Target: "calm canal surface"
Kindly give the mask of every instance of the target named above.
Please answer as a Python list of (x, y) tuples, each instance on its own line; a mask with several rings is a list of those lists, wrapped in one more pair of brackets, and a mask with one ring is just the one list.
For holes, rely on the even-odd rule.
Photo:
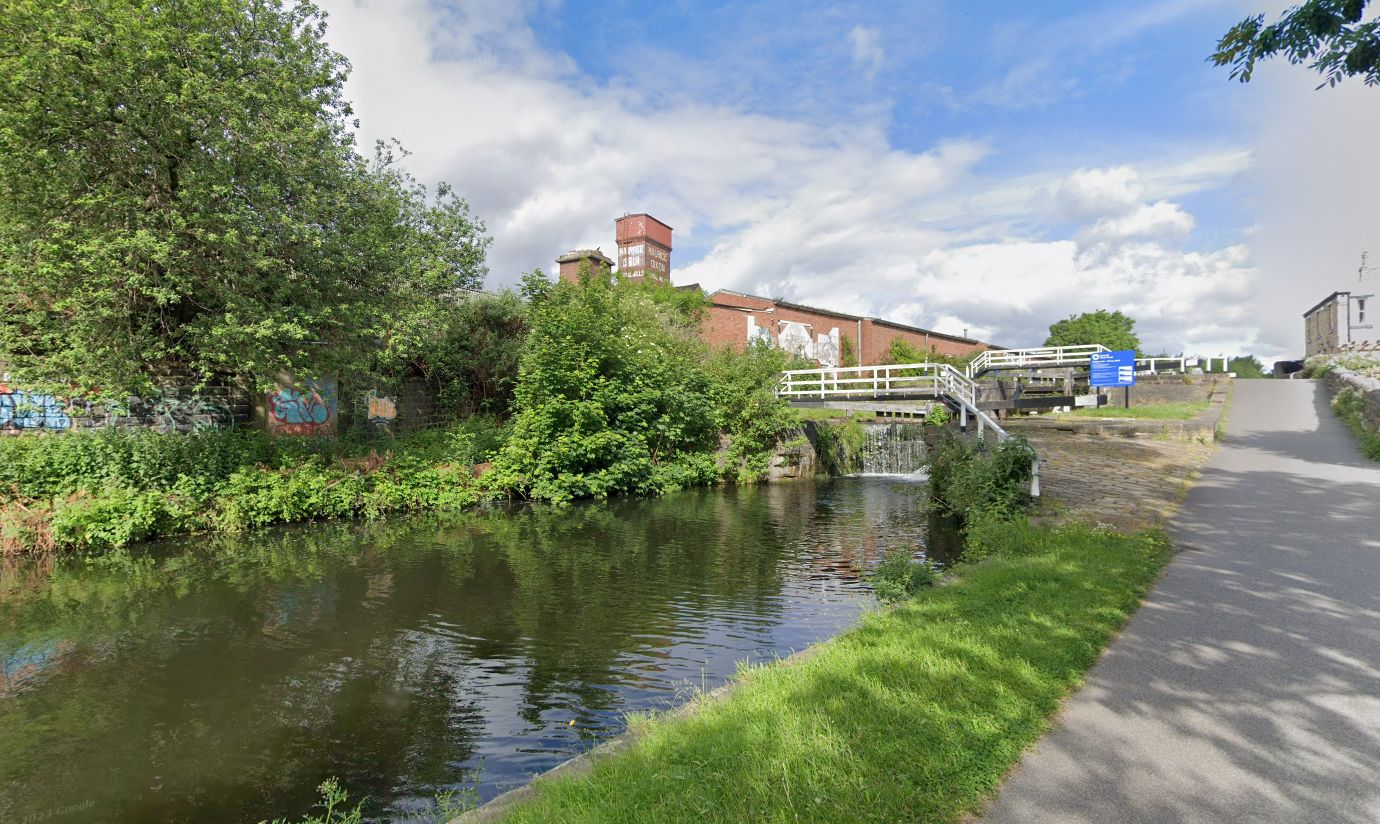
[(535, 508), (366, 524), (324, 524), (170, 543), (114, 559), (63, 559), (50, 569), (14, 562), (0, 577), (0, 821), (165, 822), (250, 822), (306, 814), (321, 780), (334, 775), (379, 820), (423, 820), (441, 790), (475, 786), (485, 800), (622, 731), (626, 711), (665, 709), (730, 678), (738, 661), (780, 657), (839, 632), (874, 602), (857, 576), (890, 548), (920, 548), (924, 485), (877, 477), (756, 488), (711, 490), (563, 509)]

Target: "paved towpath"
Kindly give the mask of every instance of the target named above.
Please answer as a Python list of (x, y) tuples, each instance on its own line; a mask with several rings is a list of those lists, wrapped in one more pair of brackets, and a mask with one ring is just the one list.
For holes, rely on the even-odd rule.
[(1380, 822), (1380, 465), (1364, 459), (1351, 435), (1328, 409), (1326, 388), (1311, 381), (1239, 381), (1229, 410), (1226, 439), (1172, 521), (1171, 533), (1180, 551), (1151, 595), (1044, 737), (1008, 778), (983, 820), (989, 824), (1021, 822), (1156, 822)]

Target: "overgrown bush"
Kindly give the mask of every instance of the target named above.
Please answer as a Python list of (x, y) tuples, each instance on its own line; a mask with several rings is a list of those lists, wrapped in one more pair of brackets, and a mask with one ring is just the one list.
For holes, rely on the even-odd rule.
[(846, 475), (860, 471), (862, 464), (862, 453), (866, 443), (866, 432), (865, 425), (851, 415), (842, 421), (820, 421), (816, 423), (816, 452), (823, 468), (829, 475)]
[(396, 346), (403, 350), (393, 353), (409, 373), (420, 376), (436, 396), (441, 407), (461, 416), (481, 414), (507, 415), (518, 374), (518, 366), (528, 329), (528, 309), (516, 293), (506, 291), (499, 294), (463, 293), (442, 304), (433, 316), (418, 316), (416, 323), (426, 324), (426, 334), (420, 331)]
[(918, 562), (906, 551), (894, 551), (887, 554), (882, 562), (868, 574), (867, 579), (871, 585), (876, 596), (883, 602), (892, 603), (907, 599), (927, 587), (934, 585), (938, 577), (938, 572), (930, 562)]
[(1026, 441), (1017, 435), (986, 451), (950, 433), (931, 453), (926, 462), (928, 471), (932, 503), (938, 514), (949, 514), (958, 517), (964, 541), (963, 560), (972, 561), (985, 557), (1000, 549), (1020, 530), (1024, 520), (1022, 513), (1029, 503), (1029, 486), (1036, 454)]
[[(764, 472), (770, 450), (795, 418), (771, 390), (783, 361), (771, 350), (750, 349), (746, 354), (721, 353), (710, 357), (696, 337), (693, 316), (680, 306), (655, 299), (666, 296), (642, 286), (614, 284), (605, 276), (590, 275), (579, 284), (557, 283), (532, 310), (532, 330), (515, 389), (512, 433), (485, 482), (493, 489), (535, 499), (559, 501), (624, 493), (656, 493), (711, 482), (723, 475), (742, 481)], [(722, 468), (715, 459), (722, 434), (728, 438), (728, 453)]]
[(1340, 391), (1332, 401), (1333, 410), (1348, 426), (1359, 440), (1363, 453), (1372, 460), (1380, 460), (1380, 433), (1365, 418), (1365, 396), (1355, 388), (1347, 387)]
[(235, 530), (298, 521), (345, 517), (378, 517), (390, 513), (456, 509), (475, 504), (481, 496), (472, 467), (497, 453), (506, 430), (491, 418), (472, 418), (453, 427), (407, 434), (391, 441), (381, 453), (376, 444), (325, 439), (273, 439), (254, 431), (226, 431), (187, 435), (85, 433), (0, 440), (0, 453), (5, 456), (0, 494), (0, 552), (60, 548), (101, 552), (155, 537), (207, 530)]

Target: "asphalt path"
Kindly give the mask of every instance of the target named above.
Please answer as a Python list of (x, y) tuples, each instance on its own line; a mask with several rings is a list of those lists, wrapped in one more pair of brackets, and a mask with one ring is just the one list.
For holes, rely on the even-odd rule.
[(1015, 767), (982, 820), (991, 824), (1022, 822), (1156, 822), (1380, 822), (1380, 464), (1364, 459), (1352, 435), (1328, 408), (1326, 389), (1313, 381), (1237, 381), (1228, 415), (1227, 436), (1171, 523), (1171, 538), (1180, 550), (1145, 603), (1064, 708), (1053, 730)]

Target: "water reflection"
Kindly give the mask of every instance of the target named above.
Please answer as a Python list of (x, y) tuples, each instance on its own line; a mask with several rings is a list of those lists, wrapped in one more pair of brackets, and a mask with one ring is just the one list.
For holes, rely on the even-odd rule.
[(0, 568), (0, 781), (0, 821), (46, 816), (85, 821), (242, 821), (301, 814), (312, 803), (315, 784), (332, 775), (369, 800), (370, 815), (397, 820), (422, 811), (437, 792), (478, 779), (483, 797), (491, 796), (622, 730), (625, 711), (670, 707), (698, 688), (722, 684), (740, 660), (781, 656), (839, 631), (871, 602), (858, 574), (890, 548), (920, 545), (922, 485), (879, 479), (847, 479), (823, 484), (717, 490), (556, 510), (496, 511), (367, 525), (323, 524), (218, 539), (198, 538), (127, 556)]

